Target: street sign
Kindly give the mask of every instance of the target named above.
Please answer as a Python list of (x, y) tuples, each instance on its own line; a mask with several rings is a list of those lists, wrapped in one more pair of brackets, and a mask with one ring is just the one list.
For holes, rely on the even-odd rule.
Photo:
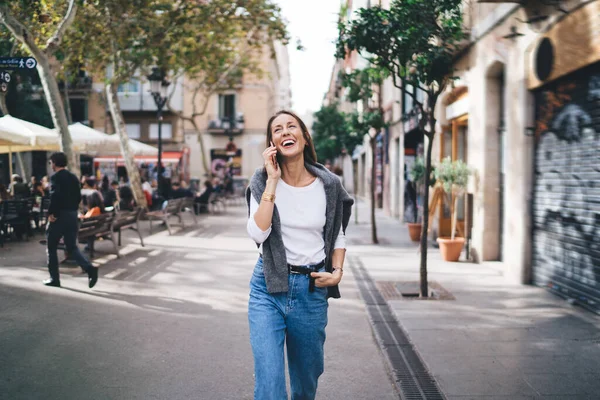
[(12, 69), (33, 70), (37, 66), (37, 62), (35, 58), (31, 57), (0, 57), (0, 69)]
[(8, 86), (6, 82), (2, 82), (0, 85), (0, 91), (3, 93), (7, 92), (8, 88)]
[(0, 70), (0, 82), (3, 82), (8, 83), (11, 81), (11, 77), (10, 73), (6, 72), (1, 72)]

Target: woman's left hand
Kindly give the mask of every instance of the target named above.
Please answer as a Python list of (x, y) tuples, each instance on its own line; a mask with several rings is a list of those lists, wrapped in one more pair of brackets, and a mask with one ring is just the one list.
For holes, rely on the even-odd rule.
[(312, 272), (311, 277), (315, 279), (315, 287), (326, 287), (333, 286), (337, 285), (341, 281), (342, 275), (338, 270), (334, 270), (334, 273), (324, 272)]

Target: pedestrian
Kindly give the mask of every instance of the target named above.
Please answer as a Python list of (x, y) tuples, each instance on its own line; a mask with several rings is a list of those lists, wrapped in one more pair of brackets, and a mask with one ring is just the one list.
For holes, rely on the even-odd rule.
[(60, 281), (57, 248), (61, 238), (64, 238), (65, 250), (81, 267), (88, 275), (88, 285), (90, 289), (96, 284), (98, 277), (98, 271), (80, 251), (77, 245), (77, 239), (79, 226), (78, 215), (78, 209), (81, 198), (80, 184), (78, 178), (66, 169), (67, 165), (67, 156), (61, 152), (51, 154), (50, 160), (51, 168), (55, 172), (51, 179), (50, 203), (48, 213), (48, 224), (46, 232), (47, 244), (48, 269), (51, 277), (43, 282), (47, 286), (61, 287)]
[(293, 112), (279, 111), (269, 121), (267, 127), (267, 148), (263, 153), (264, 167), (257, 170), (253, 176), (246, 194), (249, 211), (247, 231), (259, 247), (260, 254), (251, 278), (248, 314), (250, 331), (250, 340), (254, 357), (255, 381), (254, 396), (256, 400), (287, 399), (284, 356), (284, 342), (286, 347), (292, 400), (308, 400), (315, 399), (318, 379), (324, 370), (324, 347), (329, 297), (340, 298), (338, 286), (342, 278), (345, 255), (345, 230), (349, 220), (353, 202), (336, 176), (316, 161), (315, 149), (306, 125)]

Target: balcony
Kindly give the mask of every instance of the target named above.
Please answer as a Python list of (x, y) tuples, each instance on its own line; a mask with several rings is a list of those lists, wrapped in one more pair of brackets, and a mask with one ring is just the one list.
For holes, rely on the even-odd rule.
[[(152, 96), (150, 93), (150, 84), (147, 82), (142, 82), (138, 80), (132, 80), (132, 82), (121, 86), (118, 95), (121, 108), (123, 112), (148, 111), (156, 111), (156, 105)], [(175, 111), (183, 111), (183, 88), (182, 86), (183, 80), (181, 79), (171, 84), (169, 90), (173, 90), (173, 84), (174, 86), (174, 92), (170, 104)]]
[(237, 117), (232, 121), (232, 118), (226, 118), (221, 116), (213, 115), (208, 115), (208, 121), (207, 132), (214, 135), (235, 136), (243, 133), (244, 127), (244, 118), (243, 113), (237, 113)]

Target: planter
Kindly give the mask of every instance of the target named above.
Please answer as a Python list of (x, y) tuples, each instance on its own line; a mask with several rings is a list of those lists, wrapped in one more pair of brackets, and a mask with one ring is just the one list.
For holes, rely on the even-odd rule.
[(410, 239), (414, 242), (416, 242), (420, 241), (420, 239), (422, 228), (422, 224), (418, 223), (407, 223), (408, 227)]
[(454, 262), (458, 261), (464, 245), (465, 241), (464, 237), (457, 237), (453, 240), (448, 237), (438, 237), (437, 241), (440, 247), (441, 254), (444, 261), (449, 261)]

